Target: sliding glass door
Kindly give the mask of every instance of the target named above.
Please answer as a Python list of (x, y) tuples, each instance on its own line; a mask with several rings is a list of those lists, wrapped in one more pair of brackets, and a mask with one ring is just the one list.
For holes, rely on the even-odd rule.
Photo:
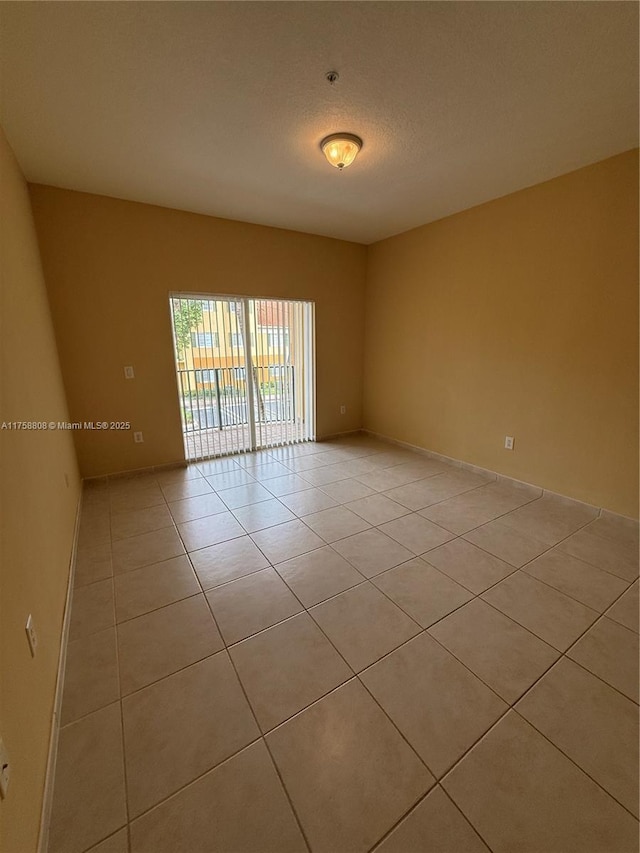
[(312, 302), (174, 294), (170, 298), (175, 363), (186, 459), (193, 460), (310, 440), (315, 437), (314, 306)]

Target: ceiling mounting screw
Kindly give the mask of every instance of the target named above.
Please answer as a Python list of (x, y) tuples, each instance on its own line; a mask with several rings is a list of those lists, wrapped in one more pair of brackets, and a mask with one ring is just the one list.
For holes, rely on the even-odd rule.
[(339, 79), (339, 75), (337, 71), (330, 71), (325, 74), (325, 79), (331, 84), (329, 85), (334, 85), (337, 81)]

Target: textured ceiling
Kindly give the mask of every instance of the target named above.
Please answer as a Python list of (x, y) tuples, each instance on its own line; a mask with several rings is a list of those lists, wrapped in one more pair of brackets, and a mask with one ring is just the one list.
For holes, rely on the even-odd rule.
[[(0, 9), (2, 94), (0, 119), (29, 181), (369, 243), (638, 146), (638, 4), (627, 2), (1, 2)], [(355, 164), (341, 174), (326, 163), (318, 147), (324, 135), (342, 130), (360, 134), (365, 145)], [(332, 68), (341, 74), (333, 88), (323, 77)]]

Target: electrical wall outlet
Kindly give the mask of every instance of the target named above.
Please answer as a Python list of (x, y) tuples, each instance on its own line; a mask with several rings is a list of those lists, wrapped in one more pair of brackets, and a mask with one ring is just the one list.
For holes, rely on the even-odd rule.
[(37, 636), (33, 622), (32, 614), (29, 614), (26, 624), (25, 629), (32, 657), (35, 657), (38, 641)]
[(512, 436), (506, 436), (504, 445), (505, 449), (509, 450), (513, 450), (514, 448), (514, 437)]
[(345, 405), (341, 405), (340, 408), (340, 414), (342, 415), (346, 414), (346, 407)]
[(2, 739), (0, 737), (0, 798), (5, 799), (6, 797), (10, 779), (10, 770), (9, 757)]
[(143, 437), (143, 433), (138, 431), (133, 434), (135, 444), (136, 443), (143, 443), (144, 439)]
[(125, 366), (124, 369), (124, 374), (126, 379), (133, 379), (135, 378), (134, 374), (134, 370), (133, 366)]

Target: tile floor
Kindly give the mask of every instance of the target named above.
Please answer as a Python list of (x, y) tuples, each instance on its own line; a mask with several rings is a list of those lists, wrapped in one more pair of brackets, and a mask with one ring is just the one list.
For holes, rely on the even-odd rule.
[(514, 483), (472, 472), (367, 437), (355, 436), (324, 443), (301, 445), (85, 484), (49, 844), (50, 853), (257, 853), (299, 851), (406, 853), (625, 853), (638, 850), (638, 527), (618, 517)]

